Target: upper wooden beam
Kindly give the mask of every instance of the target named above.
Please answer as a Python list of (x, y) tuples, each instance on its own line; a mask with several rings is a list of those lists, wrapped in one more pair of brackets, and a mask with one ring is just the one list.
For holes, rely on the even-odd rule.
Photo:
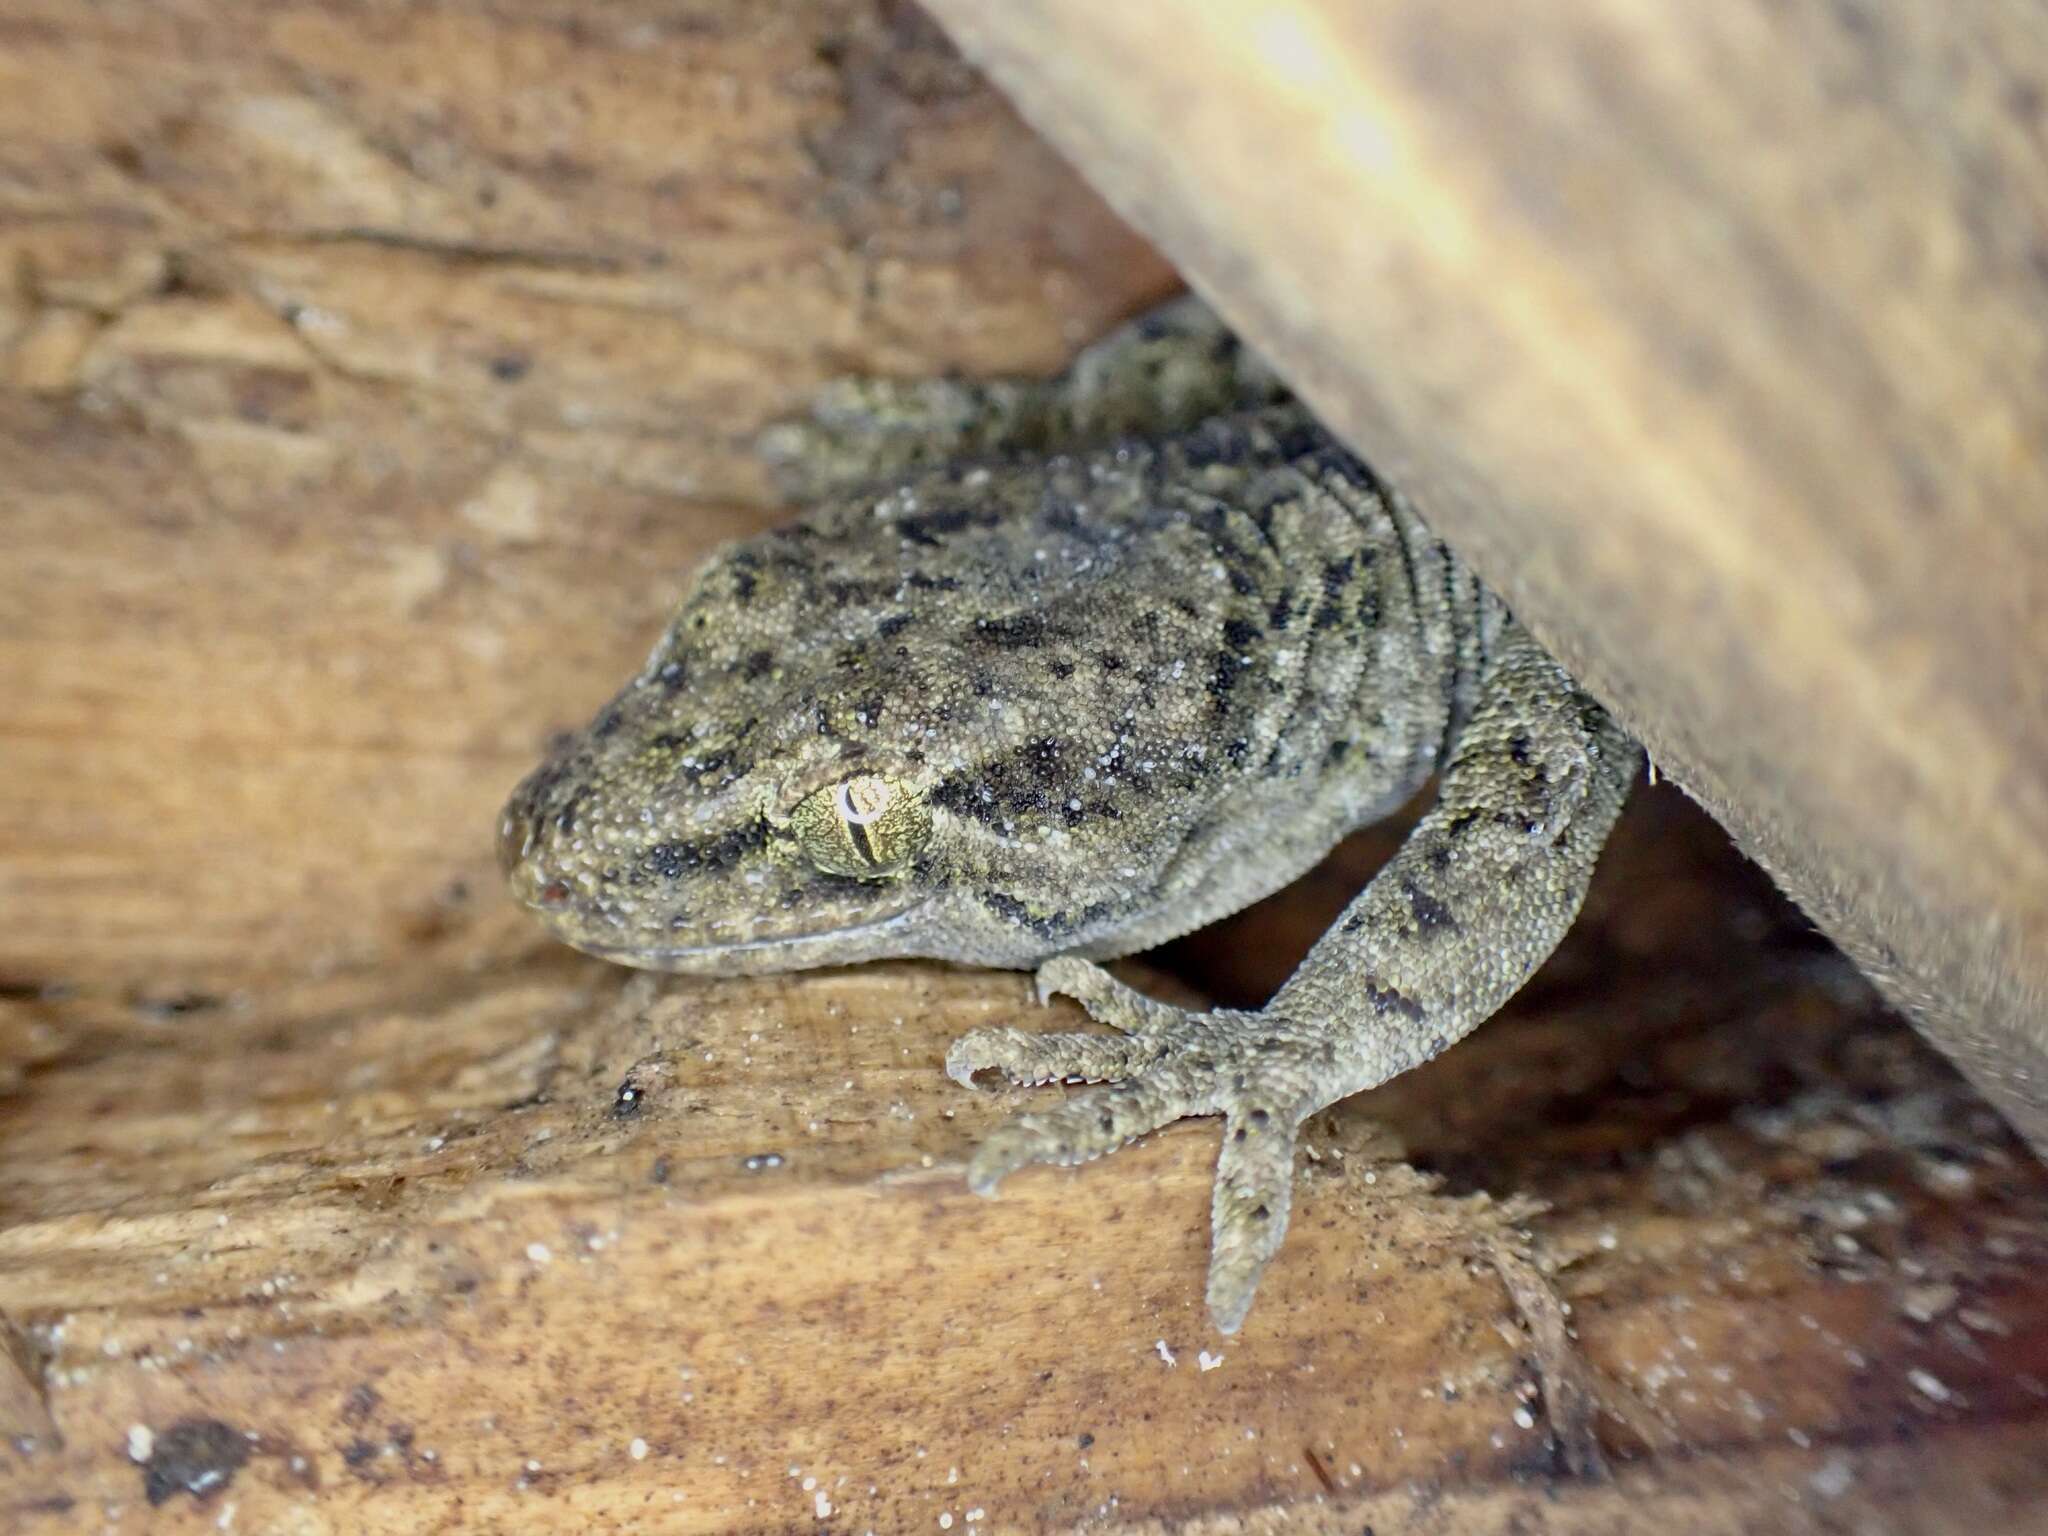
[(1649, 747), (2034, 1139), (2048, 1147), (2048, 318), (2048, 31), (2027, 8), (1746, 0), (1702, 7), (1627, 0), (1447, 7), (1420, 0), (1208, 0), (1201, 8), (1077, 0), (929, 0), (929, 8), (1023, 110), (1428, 516)]

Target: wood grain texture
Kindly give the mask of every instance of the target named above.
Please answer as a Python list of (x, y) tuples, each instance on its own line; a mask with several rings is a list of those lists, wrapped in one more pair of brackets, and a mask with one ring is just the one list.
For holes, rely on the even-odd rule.
[(2034, 7), (1768, 0), (1700, 7), (1617, 0), (1570, 7), (1234, 0), (1201, 8), (1038, 0), (998, 7), (934, 0), (930, 8), (1026, 112), (1466, 555), (1556, 652), (2037, 1142), (2048, 1149), (2048, 453), (2048, 33)]
[[(0, 1453), (0, 1525), (28, 1533), (189, 1528), (377, 1534), (436, 1530), (1334, 1532), (2029, 1531), (2048, 1507), (2048, 1175), (1670, 791), (1631, 812), (1583, 925), (1527, 998), (1455, 1053), (1315, 1121), (1293, 1229), (1241, 1336), (1215, 1336), (1201, 1306), (1213, 1124), (1186, 1124), (1091, 1168), (1026, 1173), (985, 1202), (964, 1191), (965, 1154), (1024, 1093), (962, 1094), (939, 1067), (959, 1031), (1040, 1016), (1023, 978), (902, 965), (736, 983), (638, 978), (561, 952), (460, 976), (430, 952), (375, 973), (275, 987), (245, 1007), (149, 1027), (81, 1000), (38, 1004), (71, 1052), (35, 1074), (0, 1128), (0, 1300), (62, 1443), (20, 1428)], [(1614, 1481), (1564, 1476), (1548, 1443), (1542, 1355), (1488, 1255), (1535, 1203), (1586, 1367), (1631, 1413), (1604, 1426)], [(1285, 965), (1315, 914), (1287, 901), (1244, 917), (1239, 936)], [(1440, 1189), (1391, 1159), (1398, 1141), (1452, 1178)], [(1455, 1194), (1475, 1176), (1513, 1202)]]
[(0, 479), (7, 551), (0, 577), (0, 721), (1, 977), (20, 986), (122, 987), (157, 1001), (403, 953), (416, 929), (459, 936), (497, 911), (489, 835), (500, 801), (556, 731), (580, 724), (642, 656), (688, 569), (712, 546), (779, 517), (748, 444), (754, 431), (840, 371), (1045, 371), (1123, 315), (1172, 291), (1173, 275), (1008, 114), (914, 11), (862, 4), (646, 5), (591, 19), (580, 6), (119, 4), (87, 10), (29, 0), (0, 15)]

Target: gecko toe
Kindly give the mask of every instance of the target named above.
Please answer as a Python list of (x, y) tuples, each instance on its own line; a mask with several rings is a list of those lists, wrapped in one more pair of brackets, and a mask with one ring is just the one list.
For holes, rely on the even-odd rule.
[(989, 1194), (1006, 1175), (1036, 1162), (1066, 1166), (1090, 1161), (1189, 1113), (1185, 1097), (1143, 1077), (1080, 1093), (1053, 1109), (1018, 1115), (991, 1134), (971, 1161), (967, 1182), (976, 1193)]
[(979, 1073), (994, 1071), (1016, 1085), (1040, 1085), (1064, 1081), (1104, 1082), (1129, 1077), (1157, 1053), (1134, 1038), (1083, 1033), (1036, 1034), (1012, 1028), (1000, 1027), (972, 1031), (955, 1042), (946, 1055), (946, 1072), (955, 1082), (972, 1088)]
[(1156, 1038), (1169, 1035), (1193, 1016), (1187, 1010), (1156, 1000), (1124, 983), (1093, 962), (1071, 956), (1058, 956), (1043, 963), (1035, 974), (1035, 990), (1042, 1005), (1061, 995), (1075, 1000), (1092, 1018), (1133, 1035)]
[(1301, 1117), (1295, 1109), (1277, 1110), (1249, 1105), (1229, 1111), (1212, 1194), (1212, 1247), (1205, 1297), (1215, 1326), (1226, 1335), (1236, 1332), (1249, 1309), (1264, 1269), (1282, 1244), (1290, 1213), (1297, 1126)]

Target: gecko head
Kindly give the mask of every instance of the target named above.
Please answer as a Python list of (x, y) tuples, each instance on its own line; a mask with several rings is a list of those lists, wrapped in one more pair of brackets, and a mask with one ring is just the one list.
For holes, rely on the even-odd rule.
[[(1203, 718), (1199, 686), (1181, 700), (1164, 676), (1135, 666), (1138, 644), (1121, 642), (1108, 672), (1099, 661), (1101, 624), (1130, 622), (1128, 602), (1046, 583), (1021, 588), (1010, 550), (959, 548), (961, 534), (1000, 537), (1000, 526), (928, 510), (922, 523), (885, 502), (844, 506), (722, 552), (699, 573), (646, 664), (612, 701), (517, 787), (500, 817), (499, 854), (514, 895), (559, 938), (594, 955), (649, 968), (730, 975), (915, 956), (1015, 967), (1091, 942), (1139, 916), (1164, 862), (1185, 839), (1180, 802), (1119, 772), (1126, 755), (1200, 766), (1149, 736), (1162, 720)], [(1166, 657), (1175, 636), (1150, 641)]]
[(599, 956), (649, 968), (724, 973), (780, 970), (922, 952), (920, 937), (943, 909), (947, 885), (934, 843), (929, 791), (914, 777), (803, 758), (751, 767), (725, 746), (683, 732), (660, 732), (634, 749), (607, 750), (622, 726), (612, 723), (647, 706), (637, 683), (518, 786), (500, 818), (499, 853), (514, 895), (560, 939)]

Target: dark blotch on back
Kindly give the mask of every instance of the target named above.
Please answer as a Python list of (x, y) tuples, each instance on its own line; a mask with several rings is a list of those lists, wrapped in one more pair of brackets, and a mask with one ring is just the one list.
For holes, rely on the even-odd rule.
[(1275, 435), (1275, 450), (1280, 457), (1291, 460), (1326, 455), (1340, 459), (1348, 470), (1351, 462), (1351, 456), (1335, 448), (1326, 432), (1311, 419), (1298, 419)]
[(976, 509), (968, 507), (952, 507), (933, 510), (898, 518), (893, 527), (902, 538), (926, 547), (937, 547), (948, 536), (962, 532), (971, 527), (993, 527), (999, 518), (993, 509)]
[(976, 619), (973, 635), (977, 642), (999, 649), (1030, 649), (1042, 646), (1048, 633), (1048, 625), (1042, 615), (1026, 612), (993, 619)]
[(1047, 737), (1039, 739), (1023, 748), (1019, 754), (1026, 771), (1042, 785), (1051, 785), (1060, 781), (1066, 749), (1057, 739)]
[(984, 823), (990, 823), (996, 819), (998, 812), (993, 802), (982, 798), (974, 781), (965, 777), (954, 777), (941, 782), (932, 790), (930, 798), (932, 804), (954, 814)]
[(992, 912), (1044, 938), (1053, 939), (1065, 937), (1081, 930), (1105, 916), (1109, 909), (1105, 903), (1092, 903), (1077, 914), (1061, 911), (1040, 916), (1032, 913), (1025, 904), (1004, 892), (991, 890), (980, 895), (981, 902)]
[(1235, 466), (1244, 463), (1252, 451), (1252, 445), (1243, 429), (1222, 418), (1210, 418), (1181, 438), (1176, 445), (1187, 467), (1198, 469), (1214, 465)]
[[(1240, 678), (1251, 664), (1250, 658), (1244, 655), (1238, 647), (1246, 642), (1239, 640), (1229, 649), (1219, 651), (1214, 657), (1211, 675), (1206, 686), (1206, 691), (1212, 700), (1214, 712), (1220, 714), (1227, 712), (1230, 696)], [(1224, 638), (1231, 639), (1231, 628), (1227, 624)]]

